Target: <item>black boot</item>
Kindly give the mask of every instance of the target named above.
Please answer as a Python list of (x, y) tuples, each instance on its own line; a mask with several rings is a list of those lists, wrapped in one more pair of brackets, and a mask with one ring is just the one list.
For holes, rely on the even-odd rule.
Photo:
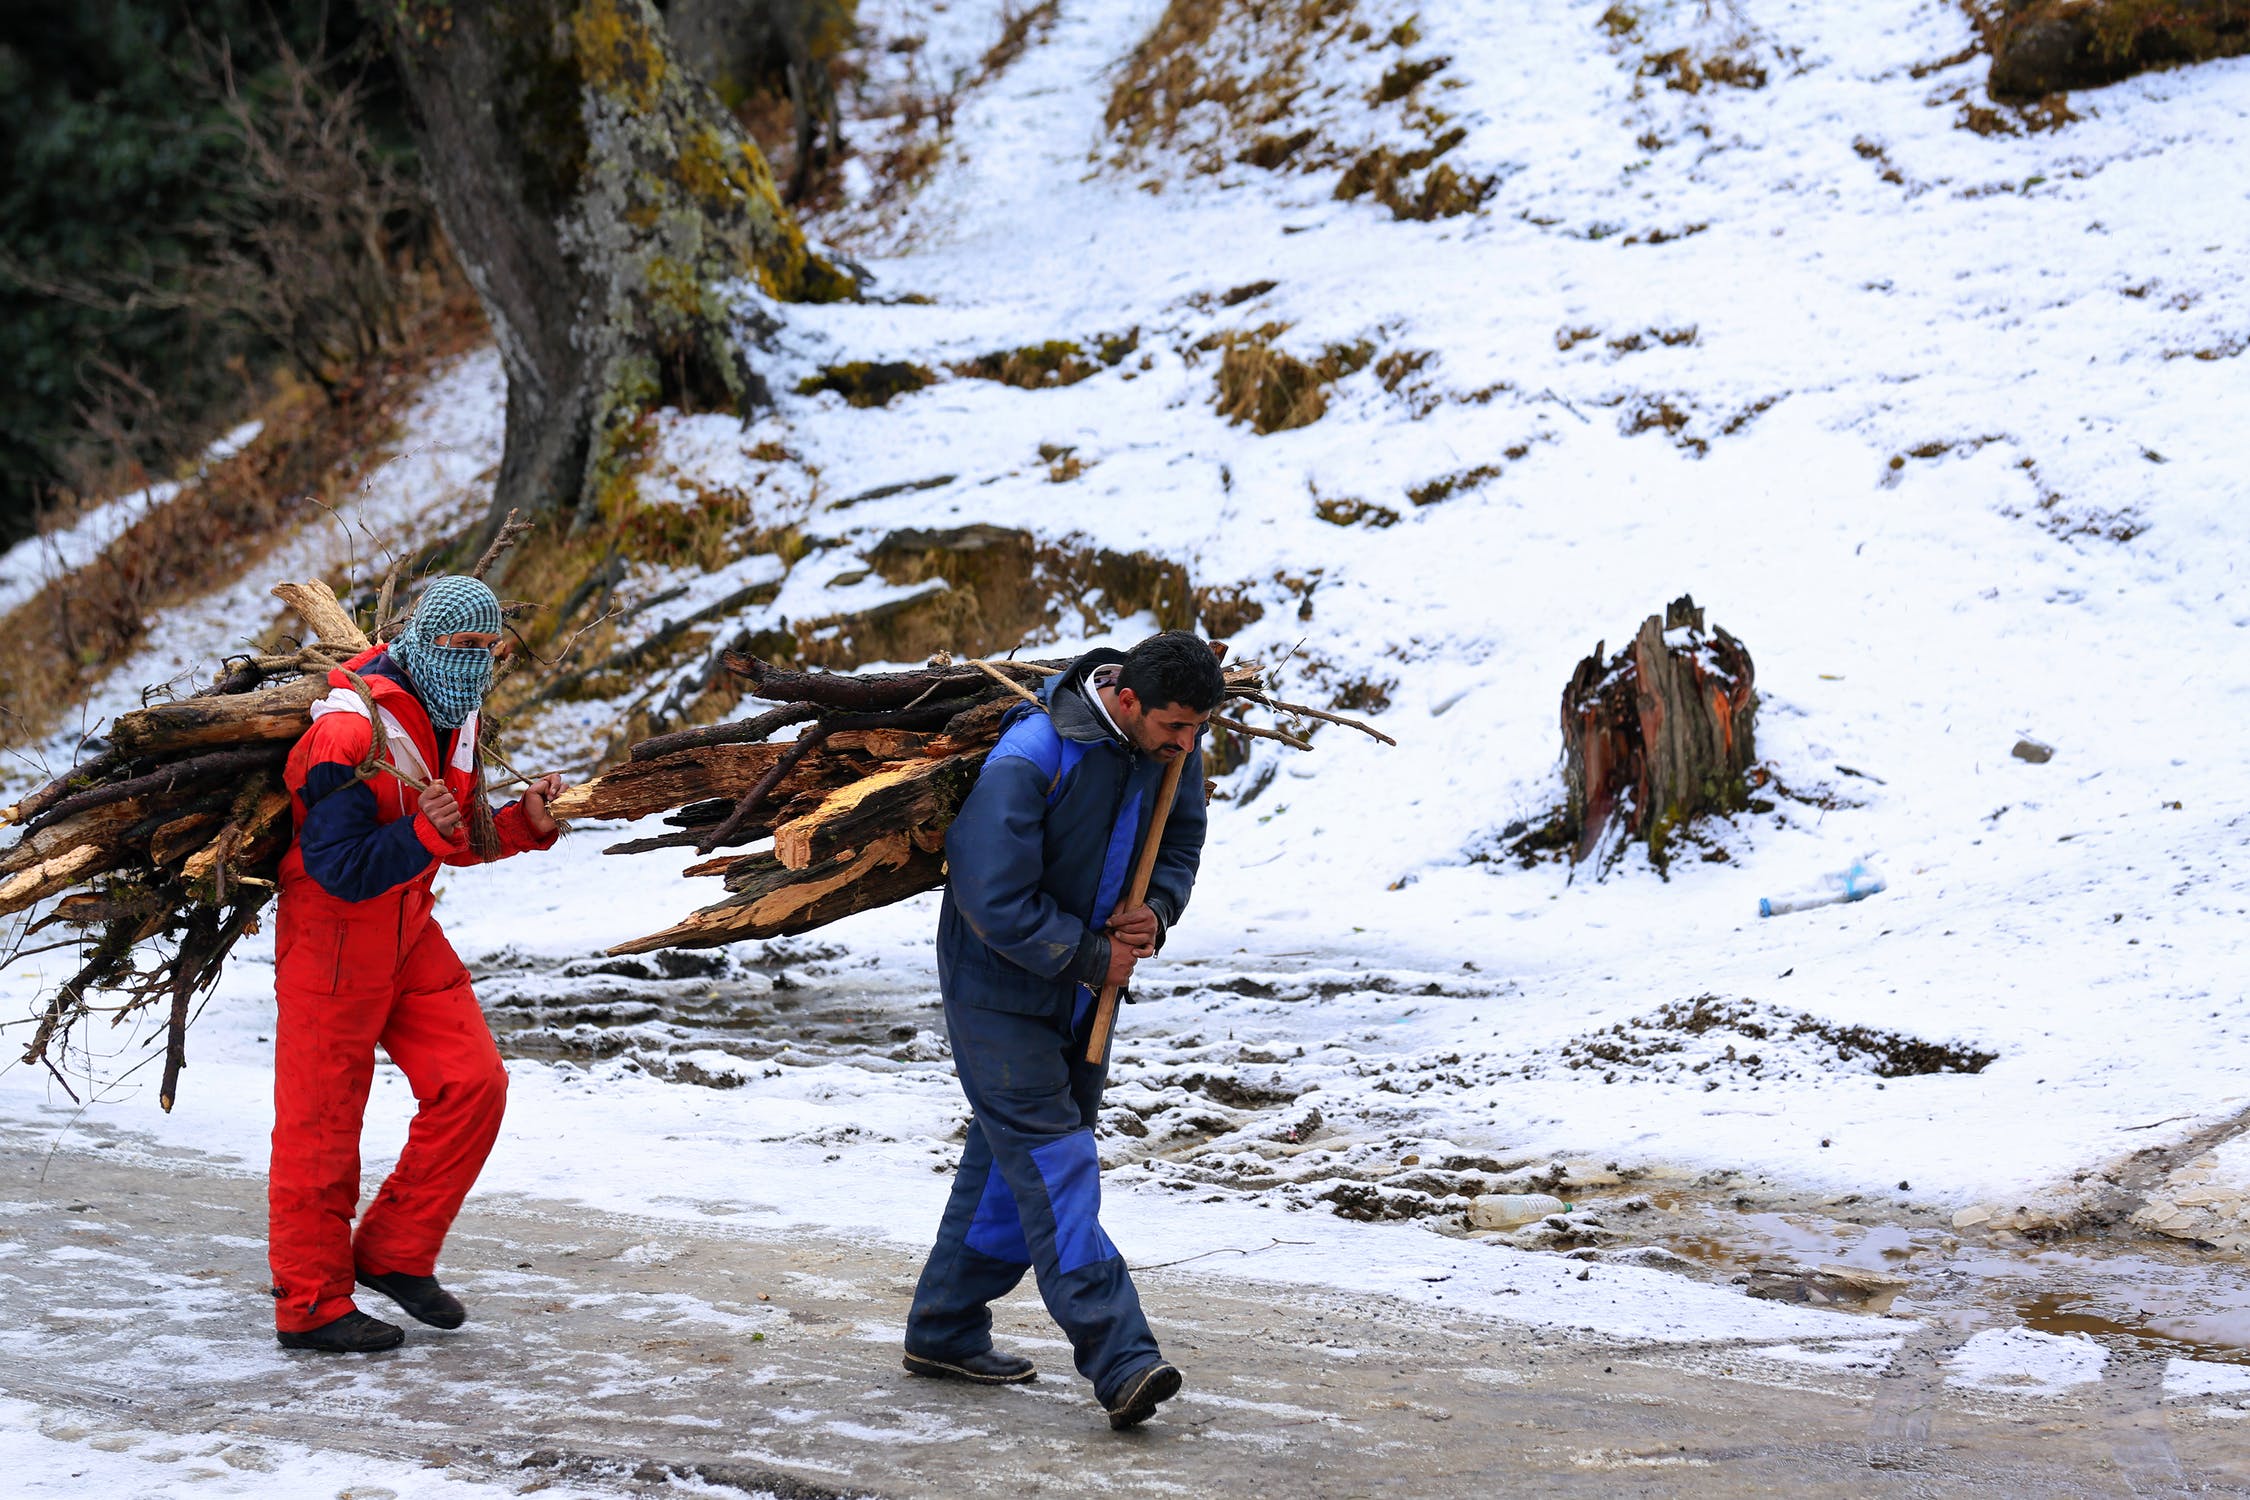
[(465, 1320), (465, 1309), (459, 1300), (441, 1286), (434, 1276), (410, 1276), (400, 1273), (369, 1274), (363, 1271), (355, 1273), (358, 1283), (387, 1295), (410, 1315), (428, 1325), (447, 1330), (460, 1328)]
[(1177, 1394), (1182, 1384), (1182, 1376), (1178, 1370), (1167, 1363), (1159, 1361), (1137, 1372), (1126, 1381), (1113, 1405), (1108, 1408), (1109, 1423), (1113, 1430), (1126, 1430), (1143, 1422), (1153, 1415), (1159, 1404)]
[(277, 1340), (283, 1348), (334, 1353), (373, 1353), (397, 1348), (404, 1342), (404, 1331), (400, 1328), (355, 1310), (319, 1327), (301, 1332), (277, 1331)]
[(1028, 1382), (1036, 1378), (1036, 1368), (1030, 1360), (989, 1348), (978, 1353), (947, 1361), (906, 1353), (902, 1362), (908, 1374), (991, 1385)]

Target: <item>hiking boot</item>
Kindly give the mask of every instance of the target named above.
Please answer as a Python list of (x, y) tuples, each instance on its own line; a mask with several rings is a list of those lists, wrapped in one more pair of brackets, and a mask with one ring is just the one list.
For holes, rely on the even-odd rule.
[(1182, 1385), (1182, 1373), (1166, 1362), (1158, 1361), (1136, 1373), (1125, 1382), (1115, 1403), (1108, 1408), (1109, 1424), (1113, 1430), (1122, 1431), (1138, 1425), (1152, 1416), (1159, 1404), (1177, 1394)]
[(1036, 1378), (1036, 1368), (1031, 1360), (989, 1348), (978, 1353), (947, 1361), (906, 1353), (902, 1361), (908, 1374), (935, 1378), (961, 1380), (979, 1384), (994, 1385), (1028, 1382)]
[(277, 1331), (277, 1339), (282, 1348), (333, 1353), (372, 1353), (398, 1348), (404, 1341), (404, 1331), (399, 1327), (369, 1316), (355, 1309), (319, 1327), (301, 1332)]
[(411, 1276), (400, 1273), (369, 1274), (363, 1271), (354, 1274), (358, 1283), (388, 1296), (410, 1315), (427, 1325), (448, 1330), (460, 1328), (465, 1320), (465, 1309), (458, 1299), (440, 1285), (434, 1276)]

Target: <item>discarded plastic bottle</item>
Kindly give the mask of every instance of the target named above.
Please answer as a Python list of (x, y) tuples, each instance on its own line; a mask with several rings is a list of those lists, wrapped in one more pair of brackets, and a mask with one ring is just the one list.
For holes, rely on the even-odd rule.
[(1557, 1214), (1567, 1212), (1570, 1206), (1550, 1194), (1494, 1194), (1477, 1196), (1471, 1203), (1470, 1220), (1479, 1229), (1511, 1229)]
[(1847, 871), (1823, 876), (1823, 887), (1819, 892), (1782, 898), (1760, 898), (1759, 914), (1763, 918), (1835, 904), (1855, 902), (1886, 890), (1885, 880), (1867, 869), (1863, 861), (1855, 861)]

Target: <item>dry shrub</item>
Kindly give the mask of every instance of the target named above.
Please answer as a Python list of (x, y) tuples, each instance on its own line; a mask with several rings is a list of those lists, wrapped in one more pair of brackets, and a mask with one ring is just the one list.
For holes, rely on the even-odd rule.
[(1763, 89), (1769, 80), (1764, 68), (1748, 51), (1699, 55), (1688, 48), (1682, 47), (1646, 56), (1640, 65), (1639, 77), (1661, 80), (1667, 88), (1692, 95), (1700, 93), (1706, 85), (1752, 90)]
[(1039, 458), (1047, 467), (1049, 481), (1053, 483), (1067, 483), (1083, 475), (1090, 466), (1088, 462), (1076, 456), (1076, 446), (1041, 443), (1038, 448)]
[(1197, 588), (1193, 594), (1195, 611), (1200, 627), (1208, 639), (1225, 641), (1264, 617), (1264, 607), (1252, 598), (1247, 584), (1236, 584)]
[(87, 687), (143, 644), (153, 616), (209, 594), (241, 577), (296, 527), (346, 498), (379, 463), (400, 413), (433, 364), (478, 346), (488, 335), (475, 301), (463, 289), (442, 301), (402, 312), (403, 348), (384, 353), (325, 397), (299, 385), (268, 401), (257, 441), (193, 478), (169, 501), (150, 510), (90, 563), (49, 583), (0, 622), (0, 743), (22, 745), (40, 737)]
[(1076, 341), (1055, 340), (1011, 350), (994, 351), (950, 366), (952, 373), (963, 377), (989, 380), (1024, 389), (1045, 389), (1071, 385), (1118, 364), (1139, 348), (1140, 332), (1137, 327), (1123, 334), (1097, 336), (1091, 352)]
[[(1449, 66), (1449, 58), (1389, 56), (1421, 40), (1411, 19), (1380, 35), (1355, 15), (1355, 0), (1172, 0), (1157, 25), (1129, 57), (1108, 104), (1106, 123), (1121, 144), (1120, 165), (1153, 145), (1183, 151), (1193, 172), (1216, 173), (1237, 162), (1265, 170), (1343, 173), (1335, 195), (1346, 200), (1371, 195), (1401, 219), (1429, 220), (1473, 212), (1489, 198), (1498, 180), (1435, 164), (1467, 136), (1446, 114), (1423, 101), (1424, 86)], [(1382, 123), (1341, 107), (1338, 67), (1371, 62), (1384, 66), (1359, 96), (1370, 110), (1392, 115), (1423, 145), (1405, 146), (1370, 142), (1371, 129), (1392, 133)]]
[(973, 82), (978, 86), (994, 80), (1023, 55), (1033, 41), (1051, 31), (1059, 15), (1059, 0), (1043, 0), (1037, 4), (1019, 11), (1012, 4), (1004, 8), (1000, 36), (983, 56)]
[(1407, 498), (1418, 508), (1440, 503), (1463, 491), (1476, 488), (1499, 476), (1502, 471), (1500, 465), (1486, 464), (1444, 475), (1407, 489)]
[(879, 362), (858, 361), (824, 367), (816, 374), (805, 378), (795, 388), (800, 396), (831, 392), (842, 395), (850, 406), (861, 409), (886, 406), (893, 398), (934, 384), (939, 377), (926, 367), (908, 362)]
[[(1390, 209), (1396, 219), (1424, 222), (1476, 212), (1497, 188), (1497, 175), (1465, 176), (1448, 163), (1433, 164), (1438, 156), (1456, 146), (1466, 133), (1456, 128), (1426, 147), (1399, 154), (1386, 147), (1377, 147), (1353, 161), (1339, 181), (1334, 196), (1346, 201), (1369, 195)], [(1428, 172), (1418, 185), (1411, 180), (1413, 173)]]
[[(1274, 132), (1312, 82), (1310, 65), (1328, 45), (1351, 40), (1351, 0), (1171, 0), (1156, 25), (1127, 58), (1104, 115), (1107, 128), (1130, 151), (1179, 143), (1186, 119), (1210, 105), (1224, 117), (1230, 132), (1253, 141), (1246, 153), (1278, 165), (1317, 141), (1316, 133)], [(1212, 43), (1221, 26), (1236, 22), (1255, 29), (1259, 45), (1252, 54), (1214, 57)], [(1207, 140), (1193, 153), (1192, 164), (1197, 171), (1218, 172), (1235, 151)]]
[(1706, 439), (1687, 434), (1686, 430), (1692, 421), (1692, 414), (1675, 406), (1668, 398), (1641, 396), (1628, 403), (1620, 421), (1620, 432), (1628, 437), (1652, 430), (1661, 430), (1680, 448), (1698, 459), (1707, 453), (1709, 445)]
[(1364, 342), (1330, 346), (1314, 361), (1304, 361), (1277, 348), (1274, 342), (1288, 325), (1268, 324), (1258, 329), (1215, 335), (1196, 346), (1202, 349), (1216, 348), (1222, 354), (1217, 377), (1216, 410), (1230, 422), (1248, 422), (1261, 436), (1305, 426), (1323, 417), (1327, 408), (1326, 386), (1366, 366), (1373, 357), (1373, 345)]
[(1400, 519), (1399, 513), (1385, 506), (1354, 497), (1317, 497), (1314, 508), (1316, 516), (1324, 522), (1342, 527), (1365, 526), (1374, 529), (1384, 529), (1395, 525)]

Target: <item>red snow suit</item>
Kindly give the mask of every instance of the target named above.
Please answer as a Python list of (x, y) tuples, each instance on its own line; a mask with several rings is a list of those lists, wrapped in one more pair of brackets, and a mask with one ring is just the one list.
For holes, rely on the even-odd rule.
[[(465, 838), (447, 840), (418, 810), (418, 793), (388, 773), (355, 778), (372, 742), (371, 723), (340, 669), (285, 766), (298, 834), (281, 867), (276, 945), (275, 1119), (269, 1186), (270, 1261), (279, 1330), (305, 1332), (352, 1311), (355, 1271), (431, 1275), (443, 1239), (497, 1137), (507, 1076), (462, 964), (432, 916), (432, 881), (439, 864), (477, 864)], [(353, 1231), (359, 1196), (361, 1127), (378, 1042), (406, 1076), (420, 1105), (398, 1163)], [(428, 714), (380, 645), (350, 661), (390, 720), (390, 758), (424, 779), (441, 760)], [(444, 780), (466, 809), (474, 789), (472, 716), (443, 767)], [(554, 842), (534, 834), (519, 801), (495, 814), (503, 857)]]

